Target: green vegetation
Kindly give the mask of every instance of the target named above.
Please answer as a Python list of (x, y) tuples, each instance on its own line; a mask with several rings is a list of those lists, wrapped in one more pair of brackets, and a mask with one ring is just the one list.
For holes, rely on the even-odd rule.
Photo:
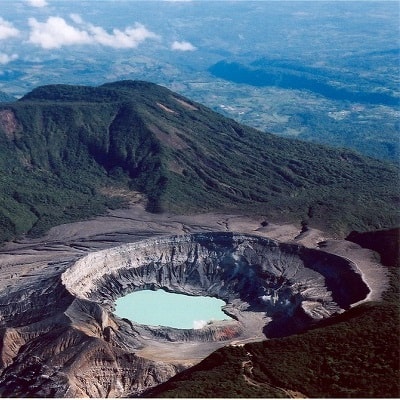
[(398, 224), (398, 168), (391, 164), (360, 156), (356, 153), (278, 137), (248, 128), (157, 85), (138, 81), (123, 81), (96, 87), (53, 85), (37, 88), (19, 101), (3, 105), (0, 110), (12, 123), (0, 122), (0, 219), (2, 223), (1, 242), (23, 234), (41, 234), (51, 226), (100, 214), (108, 207), (122, 206), (122, 199), (103, 196), (103, 187), (123, 187), (145, 193), (148, 200), (147, 209), (153, 212), (167, 211), (178, 212), (219, 211), (226, 212), (260, 213), (272, 220), (305, 221), (312, 226), (321, 227), (344, 236), (351, 230), (361, 231), (394, 227)]
[(366, 303), (320, 323), (316, 328), (304, 333), (282, 338), (248, 344), (241, 348), (231, 347), (220, 349), (198, 364), (145, 394), (146, 397), (179, 397), (183, 398), (200, 397), (265, 397), (290, 397), (295, 391), (307, 397), (328, 398), (398, 398), (400, 394), (399, 355), (399, 269), (392, 268), (391, 289), (386, 293), (384, 302)]
[(247, 384), (243, 372), (243, 364), (248, 361), (248, 357), (244, 348), (240, 347), (225, 347), (215, 352), (197, 365), (179, 374), (171, 379), (166, 383), (160, 385), (144, 394), (144, 397), (177, 398), (244, 398), (267, 397), (284, 397), (282, 391), (278, 388), (271, 388), (268, 390), (262, 386)]

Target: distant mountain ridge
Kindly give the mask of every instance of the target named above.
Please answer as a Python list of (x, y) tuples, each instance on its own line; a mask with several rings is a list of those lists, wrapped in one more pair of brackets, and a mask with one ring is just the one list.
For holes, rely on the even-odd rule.
[(289, 64), (276, 62), (272, 62), (266, 59), (261, 59), (252, 63), (248, 66), (233, 62), (220, 61), (209, 68), (210, 72), (217, 77), (239, 83), (245, 83), (254, 86), (277, 86), (286, 89), (309, 90), (330, 99), (354, 102), (359, 103), (380, 104), (392, 106), (397, 106), (399, 103), (399, 98), (391, 94), (349, 90), (348, 88), (338, 87), (331, 83), (328, 79), (333, 77), (325, 77), (318, 74), (318, 69), (310, 67), (295, 67)]
[(0, 240), (8, 240), (25, 233), (40, 234), (52, 226), (102, 213), (108, 207), (121, 207), (122, 200), (105, 192), (105, 188), (126, 188), (144, 193), (147, 199), (147, 209), (152, 212), (170, 211), (183, 213), (213, 211), (265, 214), (267, 218), (308, 223), (344, 235), (351, 230), (367, 230), (389, 228), (398, 225), (398, 189), (396, 183), (400, 170), (394, 165), (361, 156), (356, 153), (274, 136), (242, 125), (163, 87), (144, 81), (122, 81), (95, 87), (60, 85), (41, 86), (16, 102), (0, 105), (0, 222), (4, 228)]

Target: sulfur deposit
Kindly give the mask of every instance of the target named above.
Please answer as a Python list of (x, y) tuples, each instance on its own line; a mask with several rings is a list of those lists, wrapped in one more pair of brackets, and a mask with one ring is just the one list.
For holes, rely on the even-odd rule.
[[(52, 265), (53, 274), (48, 274), (40, 292), (27, 284), (8, 298), (2, 310), (2, 342), (1, 360), (3, 372), (1, 385), (2, 395), (74, 397), (120, 397), (139, 394), (146, 389), (165, 381), (180, 371), (197, 362), (219, 347), (234, 343), (241, 343), (290, 334), (304, 329), (314, 321), (331, 316), (366, 298), (369, 290), (355, 264), (346, 258), (293, 243), (282, 243), (265, 237), (225, 232), (206, 233), (154, 238), (96, 251)], [(134, 291), (158, 288), (177, 293), (218, 297), (227, 303), (223, 310), (234, 319), (210, 323), (201, 329), (179, 329), (157, 326), (143, 326), (113, 315), (115, 299)]]

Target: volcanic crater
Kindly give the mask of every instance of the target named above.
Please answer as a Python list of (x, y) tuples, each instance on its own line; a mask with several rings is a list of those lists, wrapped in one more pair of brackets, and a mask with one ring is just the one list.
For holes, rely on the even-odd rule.
[[(3, 350), (1, 354), (3, 394), (51, 397), (115, 397), (138, 396), (147, 389), (164, 382), (181, 371), (197, 363), (222, 346), (235, 345), (289, 335), (307, 329), (316, 321), (340, 312), (371, 296), (371, 278), (351, 260), (328, 251), (304, 246), (294, 241), (284, 242), (264, 236), (226, 230), (199, 232), (169, 236), (151, 236), (146, 239), (85, 251), (60, 261), (49, 262), (46, 277), (27, 274), (23, 278), (28, 282), (17, 290), (11, 286), (2, 313), (3, 324), (9, 326), (2, 331)], [(210, 322), (201, 329), (179, 329), (170, 327), (142, 325), (115, 315), (115, 301), (126, 294), (144, 289), (161, 290), (194, 296), (211, 296), (224, 300), (226, 304), (223, 309), (232, 319)]]
[(98, 303), (108, 311), (113, 311), (115, 299), (134, 291), (148, 289), (164, 289), (171, 292), (197, 296), (211, 296), (224, 300), (227, 304), (223, 310), (234, 319), (239, 331), (254, 335), (254, 320), (258, 321), (264, 332), (268, 334), (268, 324), (289, 317), (294, 320), (320, 319), (336, 313), (365, 298), (369, 291), (354, 263), (341, 257), (295, 244), (282, 243), (263, 237), (223, 232), (216, 232), (152, 239), (91, 253), (76, 262), (62, 274), (62, 281), (67, 290), (76, 297)]
[[(85, 313), (92, 313), (93, 318), (103, 315), (103, 336), (116, 345), (132, 351), (137, 355), (156, 362), (167, 361), (175, 365), (184, 365), (190, 360), (208, 355), (211, 350), (227, 344), (237, 344), (294, 333), (307, 327), (314, 321), (342, 311), (366, 297), (369, 291), (354, 263), (344, 258), (296, 244), (282, 243), (263, 237), (225, 232), (213, 232), (151, 239), (90, 253), (72, 264), (61, 276), (63, 285), (72, 296), (91, 305), (85, 307)], [(212, 296), (226, 301), (224, 311), (232, 320), (215, 321), (200, 329), (178, 329), (170, 327), (141, 325), (129, 320), (118, 318), (113, 314), (116, 299), (132, 292), (146, 289), (163, 289), (171, 292), (195, 296)], [(73, 319), (82, 319), (82, 312), (75, 312), (70, 314)]]

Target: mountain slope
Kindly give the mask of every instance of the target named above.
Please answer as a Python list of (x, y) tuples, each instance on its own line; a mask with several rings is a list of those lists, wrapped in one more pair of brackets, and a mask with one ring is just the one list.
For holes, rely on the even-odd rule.
[[(331, 318), (325, 326), (297, 335), (255, 343), (247, 344), (243, 347), (227, 347), (220, 349), (195, 366), (175, 376), (165, 383), (145, 393), (144, 397), (169, 398), (254, 398), (259, 397), (264, 398), (297, 397), (326, 398), (398, 398), (400, 391), (399, 378), (398, 317), (399, 309), (397, 304), (384, 302), (365, 304), (350, 310), (340, 316)], [(375, 324), (378, 319), (382, 324)]]
[(391, 164), (363, 157), (351, 151), (331, 149), (323, 146), (281, 138), (243, 126), (160, 86), (142, 81), (122, 81), (95, 87), (59, 85), (44, 86), (36, 89), (17, 102), (0, 107), (0, 220), (4, 228), (0, 240), (6, 240), (23, 233), (38, 234), (54, 225), (104, 212), (106, 207), (121, 206), (120, 199), (106, 197), (104, 188), (127, 188), (146, 194), (148, 211), (194, 212), (215, 210), (265, 214), (267, 218), (309, 223), (343, 235), (349, 231), (392, 227), (398, 224), (397, 206), (399, 170)]

